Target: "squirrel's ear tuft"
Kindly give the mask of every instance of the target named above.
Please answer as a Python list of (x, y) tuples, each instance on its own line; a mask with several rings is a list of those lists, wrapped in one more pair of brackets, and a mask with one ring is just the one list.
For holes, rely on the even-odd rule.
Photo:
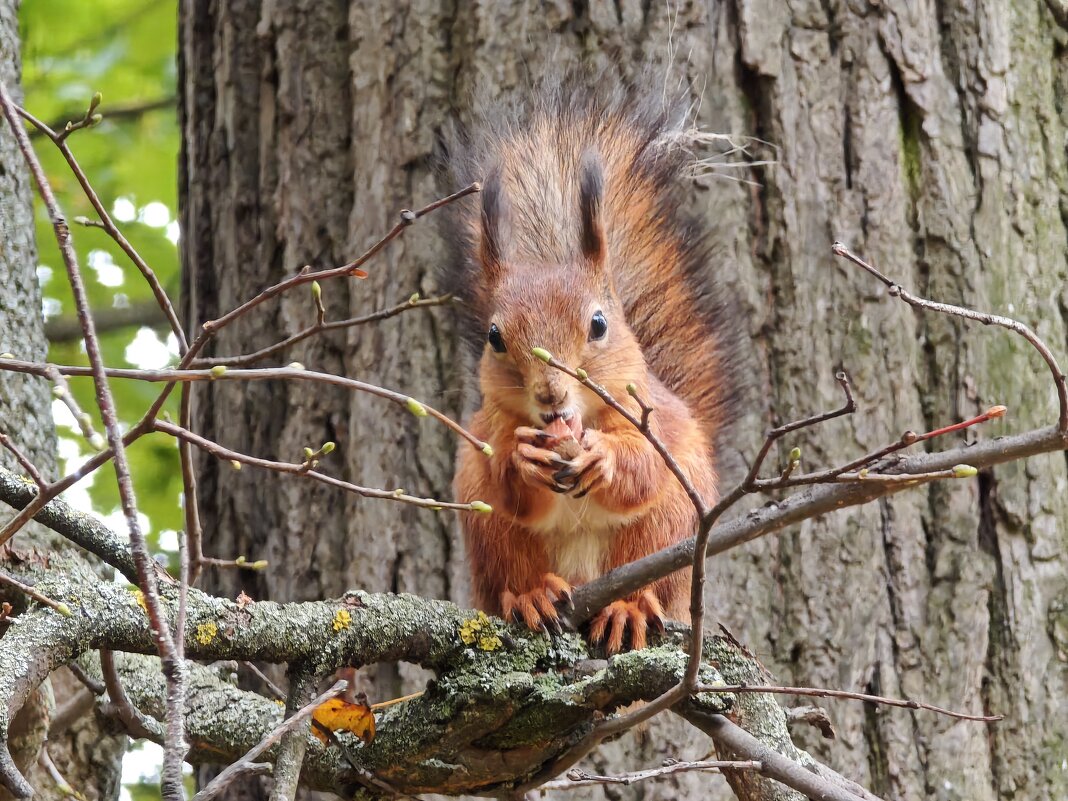
[(580, 163), (579, 186), (579, 200), (581, 229), (580, 233), (582, 254), (587, 262), (597, 268), (603, 266), (605, 255), (605, 240), (601, 217), (601, 210), (603, 191), (603, 173), (600, 157), (595, 151), (589, 150), (583, 156)]
[(506, 200), (503, 194), (500, 167), (494, 167), (486, 178), (481, 189), (481, 211), (480, 258), (485, 275), (491, 283), (496, 283), (500, 278), (503, 267), (502, 244), (504, 232), (504, 218), (506, 214)]

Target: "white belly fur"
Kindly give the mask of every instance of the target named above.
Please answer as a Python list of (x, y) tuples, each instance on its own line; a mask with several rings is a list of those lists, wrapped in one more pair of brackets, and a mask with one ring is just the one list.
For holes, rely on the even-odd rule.
[(626, 516), (607, 512), (588, 498), (577, 499), (559, 495), (548, 514), (531, 527), (545, 539), (550, 558), (554, 561), (551, 570), (572, 585), (584, 584), (601, 575), (604, 571), (603, 566), (614, 534), (619, 528), (637, 518), (637, 515)]

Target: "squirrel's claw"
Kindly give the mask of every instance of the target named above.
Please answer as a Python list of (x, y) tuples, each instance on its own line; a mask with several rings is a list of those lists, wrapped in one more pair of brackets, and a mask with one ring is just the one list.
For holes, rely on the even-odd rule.
[(542, 576), (540, 585), (518, 595), (506, 590), (500, 596), (502, 616), (506, 620), (512, 619), (525, 625), (532, 630), (541, 631), (548, 635), (562, 633), (562, 628), (554, 601), (559, 598), (571, 603), (571, 587), (563, 578), (551, 573), (547, 573)]
[(524, 426), (520, 426), (515, 429), (514, 436), (519, 443), (525, 443), (538, 448), (545, 449), (550, 449), (557, 443), (558, 438), (540, 429)]
[(573, 489), (572, 484), (562, 484), (554, 478), (554, 473), (559, 471), (560, 466), (570, 464), (554, 452), (521, 442), (514, 453), (513, 458), (514, 463), (520, 475), (527, 483), (546, 488), (554, 492), (561, 493), (568, 492)]
[(637, 600), (615, 601), (600, 611), (592, 620), (590, 630), (590, 641), (595, 644), (604, 642), (606, 652), (610, 655), (617, 653), (622, 649), (625, 633), (630, 629), (630, 646), (634, 651), (646, 647), (648, 627), (650, 623), (659, 631), (664, 631), (663, 610), (658, 598), (649, 590), (643, 590)]

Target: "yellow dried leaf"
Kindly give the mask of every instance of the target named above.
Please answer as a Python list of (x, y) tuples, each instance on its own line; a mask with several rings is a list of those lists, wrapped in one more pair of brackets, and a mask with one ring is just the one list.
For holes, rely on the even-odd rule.
[[(318, 706), (312, 714), (313, 719), (326, 728), (333, 732), (340, 731), (347, 731), (357, 736), (365, 743), (370, 743), (375, 737), (375, 722), (373, 713), (368, 706), (360, 704), (352, 704), (340, 698), (333, 698)], [(325, 737), (313, 727), (313, 731), (319, 739), (325, 742)]]

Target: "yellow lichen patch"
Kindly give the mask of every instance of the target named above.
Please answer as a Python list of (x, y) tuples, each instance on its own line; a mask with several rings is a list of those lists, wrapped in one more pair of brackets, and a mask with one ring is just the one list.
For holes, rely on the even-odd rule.
[(339, 609), (335, 614), (333, 620), (333, 628), (335, 632), (339, 632), (350, 627), (352, 618), (350, 612), (345, 609)]
[(196, 638), (199, 644), (206, 645), (212, 642), (218, 633), (218, 626), (213, 622), (198, 624), (196, 631)]
[(487, 634), (480, 637), (478, 641), (478, 647), (484, 651), (493, 651), (503, 646), (501, 639), (497, 636), (492, 634)]
[(494, 650), (502, 645), (500, 639), (491, 633), (492, 624), (486, 613), (479, 611), (476, 616), (463, 622), (460, 629), (460, 639), (467, 645), (473, 645), (477, 643), (482, 650)]

